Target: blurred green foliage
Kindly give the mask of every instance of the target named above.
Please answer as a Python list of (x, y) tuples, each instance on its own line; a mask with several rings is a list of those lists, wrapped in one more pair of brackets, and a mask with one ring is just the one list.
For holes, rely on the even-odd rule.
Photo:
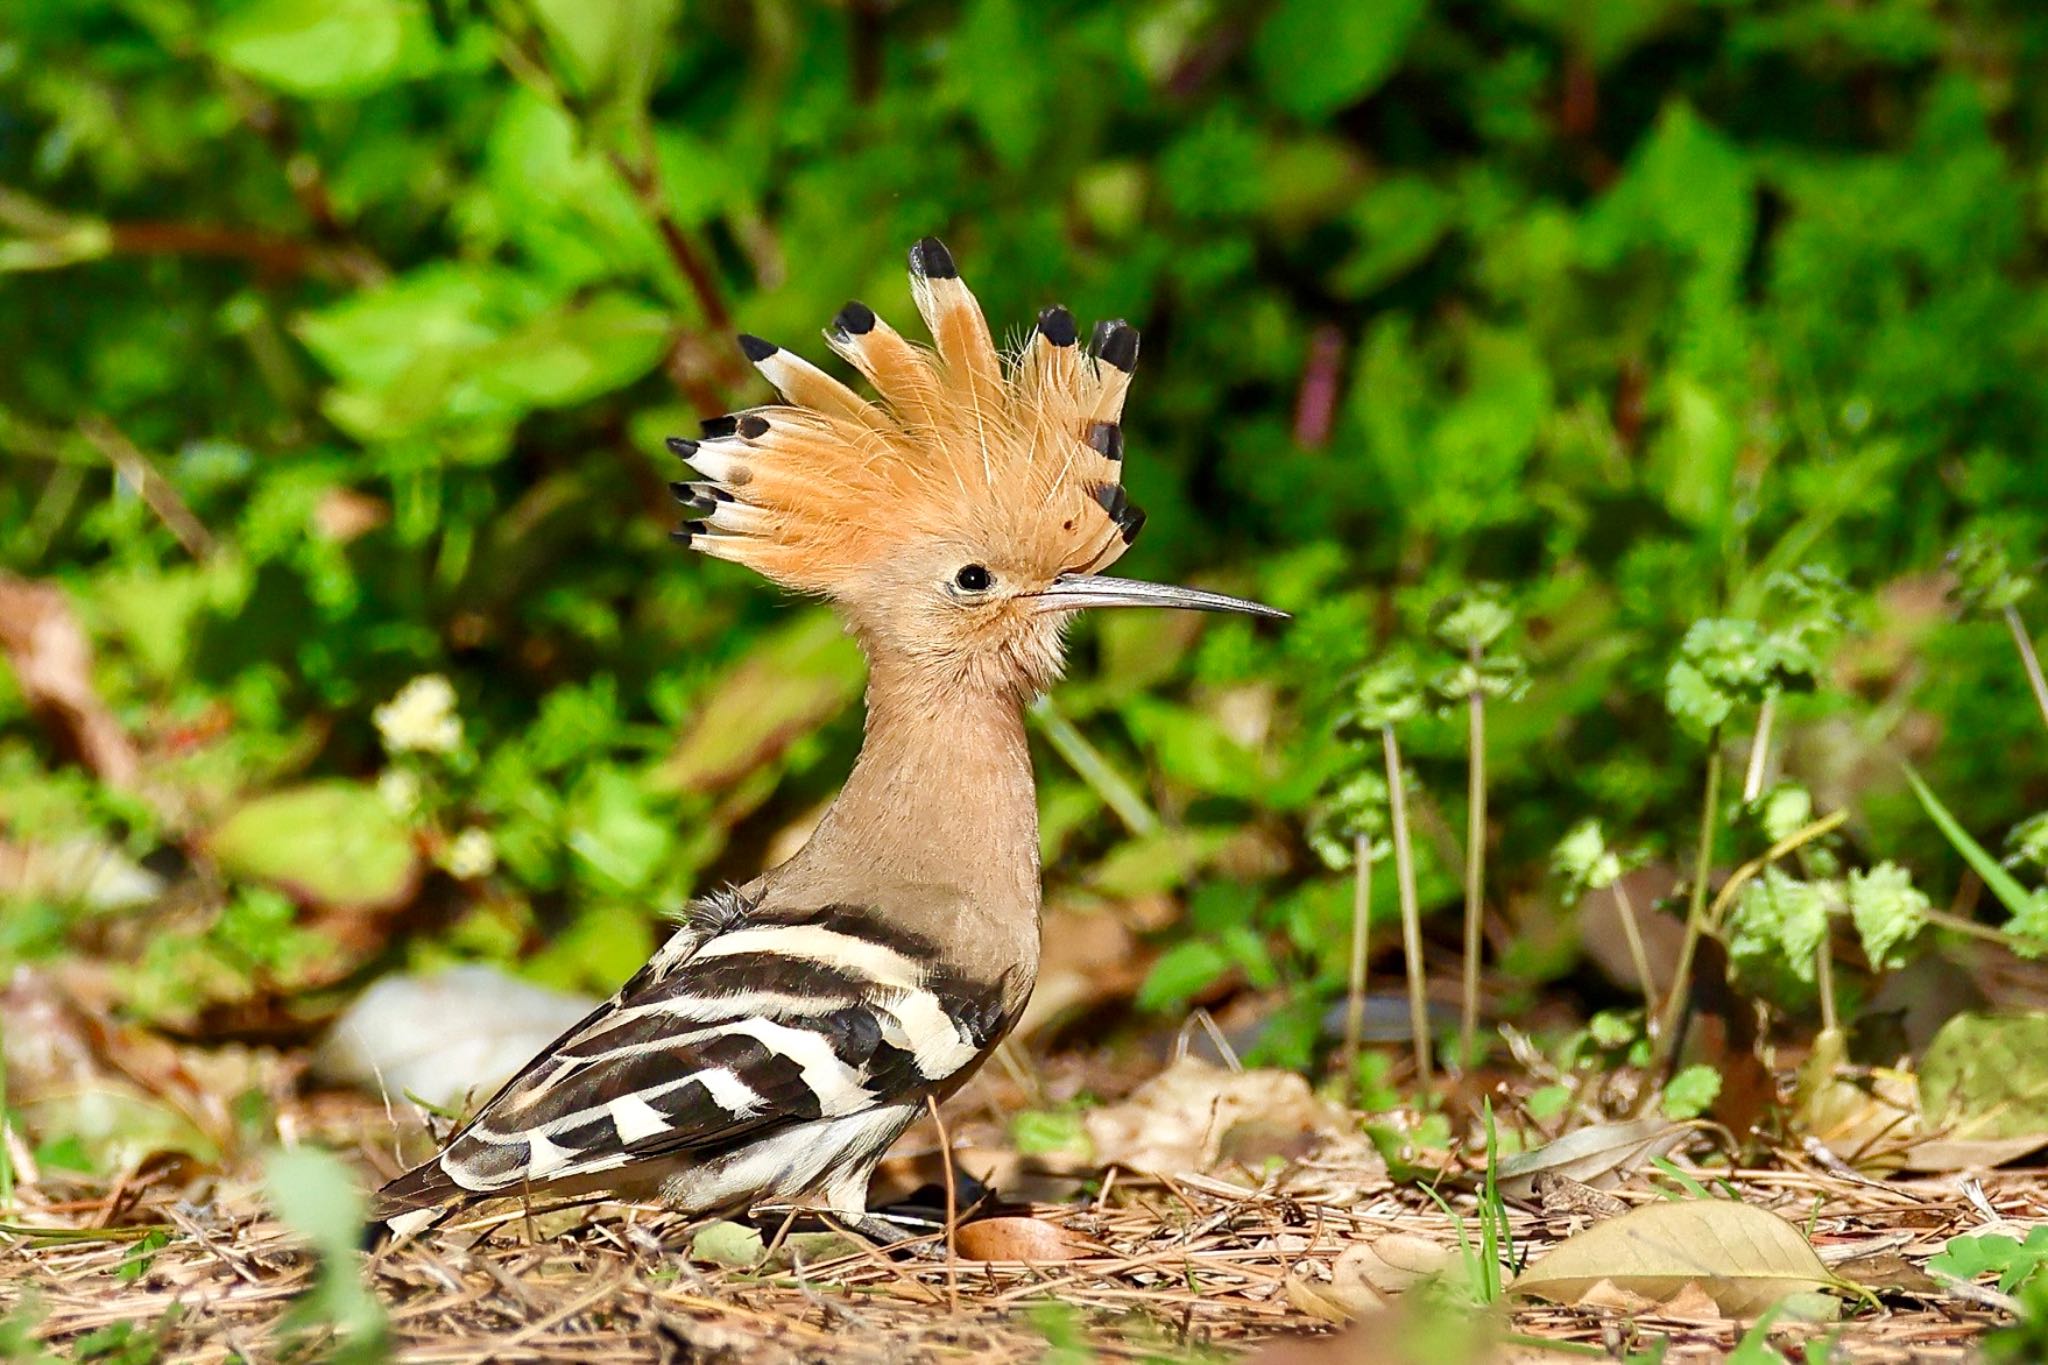
[[(1360, 700), (1350, 675), (1393, 643), (1425, 648), (1439, 602), (1496, 583), (1518, 622), (1514, 678), (1489, 710), (1497, 895), (1535, 944), (1512, 961), (1535, 978), (1568, 970), (1543, 872), (1552, 844), (1584, 818), (1668, 861), (1696, 815), (1700, 735), (1780, 698), (1785, 762), (1870, 845), (1940, 884), (1955, 873), (1887, 756), (1909, 751), (1973, 829), (2004, 828), (2045, 801), (2039, 731), (2005, 626), (1943, 608), (1942, 556), (1968, 527), (2030, 564), (2048, 525), (2047, 13), (2017, 0), (1474, 0), (1464, 3), (700, 3), (671, 0), (79, 0), (16, 8), (0, 38), (0, 566), (61, 585), (98, 651), (91, 681), (142, 757), (135, 782), (89, 779), (10, 673), (0, 670), (0, 841), (42, 848), (94, 840), (210, 897), (127, 901), (16, 887), (0, 944), (15, 955), (89, 942), (154, 972), (152, 1013), (354, 981), (405, 956), (507, 958), (553, 980), (607, 986), (639, 962), (662, 912), (717, 878), (751, 874), (830, 792), (857, 742), (858, 661), (831, 625), (731, 568), (674, 551), (661, 436), (767, 395), (730, 346), (740, 326), (821, 356), (814, 330), (854, 295), (903, 320), (905, 245), (941, 232), (1001, 327), (1054, 300), (1145, 327), (1128, 480), (1152, 515), (1132, 572), (1214, 578), (1296, 612), (1286, 631), (1129, 614), (1084, 628), (1040, 764), (1054, 897), (1073, 907), (1167, 896), (1175, 908), (1144, 1003), (1175, 1009), (1233, 971), (1315, 1006), (1343, 980), (1348, 887), (1307, 853), (1309, 810), (1358, 767), (1336, 720)], [(1426, 801), (1418, 852), (1426, 906), (1456, 902), (1463, 724), (1428, 713), (1401, 722)], [(1815, 563), (1852, 588), (1824, 611), (1855, 627), (1844, 646), (1781, 587)], [(250, 946), (277, 886), (331, 951)], [(2018, 569), (1980, 549), (1969, 561), (1972, 601), (2017, 604)], [(1784, 887), (1765, 878), (1746, 900), (1782, 939)], [(1331, 845), (1377, 828), (1339, 811)]]

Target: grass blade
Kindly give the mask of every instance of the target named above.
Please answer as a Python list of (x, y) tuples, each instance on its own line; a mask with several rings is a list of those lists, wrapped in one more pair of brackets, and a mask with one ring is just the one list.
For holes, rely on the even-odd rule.
[(2023, 913), (2031, 899), (2025, 889), (1995, 858), (1965, 830), (1924, 781), (1910, 763), (1902, 763), (1903, 771), (1916, 796), (1933, 822), (1952, 846), (2010, 913), (2016, 915)]

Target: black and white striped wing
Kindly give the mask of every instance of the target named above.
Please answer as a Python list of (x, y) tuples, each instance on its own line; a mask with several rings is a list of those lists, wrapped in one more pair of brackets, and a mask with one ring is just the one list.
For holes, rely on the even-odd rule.
[(929, 955), (866, 908), (836, 906), (797, 915), (756, 913), (724, 901), (686, 927), (612, 999), (570, 1030), (502, 1089), (436, 1159), (385, 1187), (384, 1205), (400, 1209), (562, 1182), (672, 1156), (715, 1157), (794, 1125), (858, 1114), (881, 1107), (915, 1104), (979, 1061), (1014, 1021), (1002, 1016), (1000, 983), (979, 989), (935, 971)]

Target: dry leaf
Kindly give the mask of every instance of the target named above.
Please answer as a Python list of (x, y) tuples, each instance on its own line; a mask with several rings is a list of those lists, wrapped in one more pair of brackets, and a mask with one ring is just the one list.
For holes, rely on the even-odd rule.
[(976, 1220), (962, 1224), (955, 1230), (954, 1249), (961, 1259), (981, 1261), (1053, 1262), (1076, 1259), (1086, 1253), (1087, 1248), (1065, 1230), (1051, 1223), (1030, 1217), (1005, 1216)]
[(1457, 1260), (1450, 1248), (1424, 1237), (1406, 1233), (1388, 1233), (1371, 1242), (1350, 1247), (1339, 1256), (1332, 1270), (1333, 1289), (1339, 1297), (1364, 1303), (1408, 1291), (1449, 1271)]
[(1282, 1282), (1283, 1292), (1290, 1305), (1312, 1318), (1335, 1325), (1342, 1325), (1363, 1311), (1362, 1307), (1340, 1300), (1331, 1287), (1318, 1284), (1290, 1273)]
[(1949, 1172), (1993, 1169), (2027, 1157), (2048, 1144), (2048, 1135), (2036, 1134), (2012, 1138), (1930, 1138), (1914, 1144), (1901, 1155), (1901, 1169), (1917, 1172)]
[(1892, 1174), (1902, 1167), (1906, 1146), (1921, 1135), (1921, 1123), (1913, 1076), (1896, 1070), (1876, 1069), (1864, 1072), (1848, 1067), (1846, 1037), (1839, 1029), (1821, 1033), (1799, 1073), (1794, 1102), (1804, 1132), (1859, 1169), (1876, 1174)]
[(1575, 1300), (1575, 1306), (1622, 1316), (1634, 1317), (1649, 1316), (1659, 1310), (1657, 1301), (1643, 1294), (1617, 1286), (1610, 1280), (1602, 1279), (1593, 1283)]
[(1726, 1316), (1719, 1304), (1697, 1281), (1688, 1281), (1674, 1294), (1660, 1302), (1656, 1310), (1660, 1316), (1686, 1320), (1706, 1322), (1717, 1321)]
[(1302, 1075), (1274, 1070), (1228, 1071), (1187, 1056), (1132, 1093), (1125, 1101), (1089, 1112), (1085, 1117), (1086, 1130), (1101, 1164), (1168, 1176), (1204, 1170), (1226, 1157), (1252, 1166), (1269, 1156), (1296, 1157), (1317, 1146), (1322, 1139), (1347, 1133), (1353, 1127), (1344, 1113), (1316, 1097)]
[(1598, 1125), (1574, 1131), (1544, 1146), (1503, 1160), (1498, 1167), (1498, 1185), (1502, 1196), (1525, 1204), (1535, 1201), (1535, 1178), (1546, 1173), (1564, 1176), (1599, 1191), (1616, 1187), (1642, 1163), (1673, 1150), (1690, 1130), (1684, 1125), (1652, 1117), (1625, 1122)]
[(140, 775), (140, 760), (135, 746), (92, 684), (93, 654), (90, 642), (61, 588), (0, 575), (0, 647), (12, 665), (23, 699), (59, 731), (87, 768), (111, 787), (134, 788)]
[(1657, 1203), (1591, 1226), (1557, 1246), (1512, 1283), (1510, 1292), (1574, 1305), (1601, 1280), (1661, 1302), (1678, 1293), (1687, 1281), (1697, 1281), (1727, 1316), (1751, 1318), (1791, 1294), (1828, 1288), (1838, 1284), (1796, 1227), (1765, 1210), (1732, 1201), (1711, 1199)]

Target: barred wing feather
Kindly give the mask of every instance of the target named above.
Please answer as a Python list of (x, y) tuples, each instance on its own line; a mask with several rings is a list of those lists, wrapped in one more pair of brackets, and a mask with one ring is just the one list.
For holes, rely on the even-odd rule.
[(834, 906), (797, 915), (756, 913), (729, 900), (709, 902), (620, 993), (558, 1039), (507, 1084), (436, 1159), (395, 1180), (381, 1192), (379, 1217), (497, 1193), (555, 1184), (661, 1158), (723, 1155), (794, 1125), (917, 1102), (980, 1058), (1008, 1026), (991, 1011), (992, 995), (933, 970), (930, 956), (865, 908)]

